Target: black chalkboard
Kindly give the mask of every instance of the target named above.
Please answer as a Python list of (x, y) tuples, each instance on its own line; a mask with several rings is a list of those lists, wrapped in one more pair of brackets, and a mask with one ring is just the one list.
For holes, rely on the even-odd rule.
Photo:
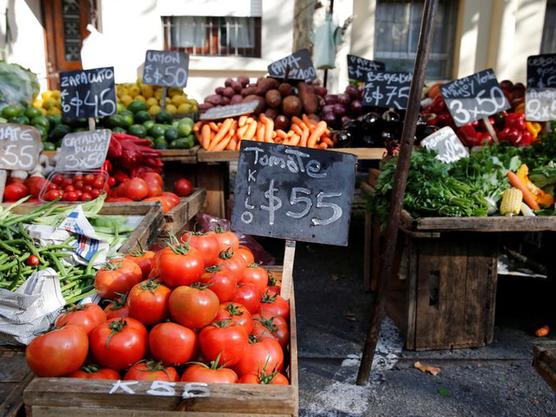
[(68, 72), (61, 72), (60, 77), (62, 112), (64, 117), (70, 119), (109, 116), (117, 112), (115, 85), (114, 78), (114, 71), (113, 67), (104, 67), (87, 70)]
[(356, 157), (350, 154), (250, 141), (242, 141), (236, 179), (234, 205), (232, 215), (232, 229), (247, 234), (277, 238), (344, 246), (348, 245), (348, 232), (355, 179)]
[(476, 120), (478, 120), (503, 111), (511, 107), (500, 86), (492, 69), (487, 69), (469, 76), (451, 82), (441, 86), (441, 94), (445, 100), (451, 115), (457, 126), (461, 126)]
[(230, 105), (215, 107), (209, 109), (204, 113), (200, 115), (200, 120), (214, 120), (227, 118), (239, 116), (252, 113), (256, 108), (258, 104), (258, 101), (249, 101), (247, 102)]
[(317, 78), (316, 73), (309, 51), (306, 49), (302, 49), (279, 60), (272, 63), (267, 67), (269, 76), (273, 78), (312, 81)]
[(101, 168), (105, 161), (110, 141), (111, 131), (106, 128), (101, 130), (76, 132), (65, 135), (62, 141), (62, 146), (57, 150), (56, 170), (57, 172), (88, 170)]
[(366, 106), (371, 106), (393, 108), (401, 110), (407, 108), (409, 94), (412, 77), (412, 73), (400, 72), (367, 72), (367, 77), (363, 97), (363, 104)]
[(184, 88), (187, 84), (188, 74), (189, 57), (185, 52), (171, 51), (147, 50), (145, 60), (143, 72), (143, 82), (146, 84), (160, 85), (166, 87)]
[(526, 105), (526, 119), (532, 121), (545, 121), (556, 120), (556, 54), (542, 54), (544, 55), (529, 56), (527, 60), (527, 87), (525, 99)]
[(367, 81), (367, 72), (383, 72), (385, 69), (385, 64), (379, 61), (375, 61), (366, 59), (355, 55), (347, 54), (348, 78), (352, 80)]
[(543, 54), (541, 55), (529, 56), (527, 60), (527, 88), (556, 88), (556, 54)]
[(30, 171), (37, 165), (40, 153), (42, 149), (41, 136), (40, 132), (34, 127), (24, 125), (9, 123), (0, 124), (0, 170), (21, 170)]

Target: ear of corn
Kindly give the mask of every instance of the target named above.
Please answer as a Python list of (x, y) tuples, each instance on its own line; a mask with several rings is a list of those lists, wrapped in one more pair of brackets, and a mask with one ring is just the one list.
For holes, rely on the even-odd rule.
[(515, 188), (510, 188), (505, 190), (502, 196), (500, 208), (500, 214), (508, 216), (518, 215), (521, 210), (521, 206), (523, 199), (523, 194), (519, 189)]

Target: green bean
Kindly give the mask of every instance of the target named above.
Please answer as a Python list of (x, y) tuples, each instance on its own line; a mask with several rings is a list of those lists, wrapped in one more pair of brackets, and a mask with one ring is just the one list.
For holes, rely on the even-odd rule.
[(46, 256), (47, 256), (52, 260), (56, 270), (62, 275), (64, 275), (66, 274), (66, 270), (58, 258), (58, 257), (51, 253), (47, 253)]
[(5, 241), (0, 241), (0, 248), (5, 249), (3, 250), (9, 251), (15, 254), (21, 254), (21, 251), (18, 249), (12, 246)]

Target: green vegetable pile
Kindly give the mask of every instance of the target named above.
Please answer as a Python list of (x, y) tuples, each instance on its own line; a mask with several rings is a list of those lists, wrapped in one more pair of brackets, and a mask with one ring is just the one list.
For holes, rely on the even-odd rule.
[[(553, 192), (556, 185), (556, 131), (542, 137), (540, 141), (532, 146), (524, 148), (502, 145), (483, 147), (478, 152), (472, 152), (468, 158), (463, 158), (456, 162), (447, 164), (436, 159), (436, 154), (423, 148), (415, 149), (412, 154), (407, 186), (404, 198), (404, 208), (414, 217), (433, 217), (444, 216), (449, 217), (484, 216), (495, 213), (503, 191), (510, 186), (505, 176), (508, 170), (516, 171), (523, 162), (531, 168), (530, 178), (535, 184), (548, 192)], [(387, 215), (394, 175), (398, 158), (393, 158), (383, 163), (380, 176), (377, 181), (375, 194), (370, 202), (371, 209), (384, 219)]]

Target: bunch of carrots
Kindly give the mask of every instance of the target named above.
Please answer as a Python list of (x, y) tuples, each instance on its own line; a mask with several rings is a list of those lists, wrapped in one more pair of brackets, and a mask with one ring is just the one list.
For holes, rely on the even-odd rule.
[(219, 123), (198, 121), (193, 128), (199, 142), (204, 149), (210, 151), (239, 150), (241, 140), (251, 140), (255, 141), (313, 148), (326, 149), (333, 146), (334, 142), (330, 138), (330, 132), (325, 121), (314, 121), (305, 115), (300, 118), (293, 116), (290, 130), (286, 132), (280, 129), (274, 129), (274, 121), (261, 113), (258, 119), (243, 115), (239, 119), (229, 118)]

